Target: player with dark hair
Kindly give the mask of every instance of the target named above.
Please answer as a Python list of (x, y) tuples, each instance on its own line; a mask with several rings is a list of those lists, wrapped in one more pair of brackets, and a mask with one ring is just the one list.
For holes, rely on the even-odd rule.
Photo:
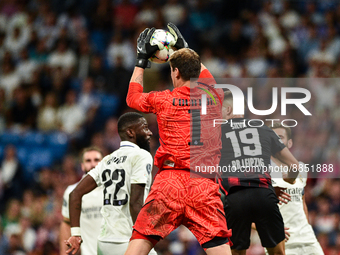
[[(299, 166), (295, 166), (300, 169), (299, 174), (294, 184), (286, 183), (283, 179), (276, 176), (273, 176), (272, 182), (274, 187), (280, 186), (281, 187), (287, 188), (287, 193), (291, 195), (291, 200), (286, 204), (278, 205), (283, 218), (284, 224), (288, 229), (289, 237), (285, 244), (285, 249), (286, 255), (304, 254), (308, 255), (312, 254), (317, 255), (322, 255), (324, 254), (320, 245), (316, 238), (312, 227), (308, 221), (308, 211), (304, 196), (304, 187), (306, 186), (307, 176), (307, 172), (303, 163), (299, 161)], [(271, 128), (272, 128), (289, 150), (293, 145), (292, 135), (290, 127), (286, 127), (281, 124), (276, 122)], [(279, 159), (272, 157), (272, 166), (274, 167), (287, 168), (288, 166), (282, 163)]]
[[(102, 218), (100, 212), (102, 205), (103, 191), (102, 187), (98, 187), (91, 192), (85, 195), (82, 200), (82, 205), (81, 207), (83, 212), (80, 218), (80, 224), (82, 228), (82, 235), (84, 242), (83, 246), (81, 248), (82, 255), (93, 255), (97, 254), (97, 242), (96, 238), (100, 232), (100, 226)], [(60, 226), (60, 254), (64, 255), (66, 253), (67, 247), (63, 241), (67, 239), (71, 236), (70, 226), (69, 205), (69, 195), (79, 182), (78, 183), (68, 186), (64, 192), (62, 210), (63, 220)], [(96, 147), (92, 146), (83, 149), (80, 156), (81, 162), (81, 168), (84, 173), (83, 179), (102, 159), (103, 157), (101, 150)]]
[[(222, 175), (221, 189), (225, 192), (225, 210), (228, 226), (233, 232), (231, 239), (233, 243), (232, 250), (233, 255), (245, 254), (250, 244), (250, 234), (252, 222), (254, 222), (260, 237), (262, 245), (267, 248), (268, 254), (284, 254), (284, 242), (285, 236), (283, 220), (277, 204), (279, 201), (272, 186), (269, 172), (270, 158), (273, 155), (289, 166), (299, 163), (285, 146), (277, 135), (268, 126), (262, 126), (260, 121), (251, 121), (251, 125), (243, 115), (233, 115), (233, 99), (230, 91), (225, 92), (222, 113), (223, 119), (227, 119), (228, 123), (222, 125), (222, 145), (220, 167), (226, 169)], [(296, 174), (292, 175), (289, 171), (290, 177), (284, 179), (292, 184), (295, 180)]]
[[(128, 140), (128, 135), (129, 135), (126, 131), (129, 125), (137, 120), (141, 119), (139, 118), (145, 118), (140, 113), (132, 112), (122, 115), (118, 120), (118, 124), (117, 122), (118, 129), (118, 133), (122, 141), (127, 140)], [(141, 148), (149, 152), (150, 150), (150, 139), (146, 139), (142, 136), (137, 136), (136, 139), (136, 144)]]
[[(129, 112), (122, 115), (118, 121), (118, 129), (121, 140), (120, 148), (104, 158), (77, 186), (70, 194), (70, 208), (71, 236), (65, 243), (70, 247), (66, 252), (72, 252), (73, 255), (78, 251), (82, 240), (79, 224), (82, 202), (82, 197), (87, 193), (99, 186), (103, 186), (103, 206), (101, 211), (103, 218), (100, 234), (98, 237), (98, 254), (123, 254), (127, 248), (132, 232), (132, 227), (150, 189), (151, 181), (152, 157), (148, 150), (152, 133), (149, 129), (147, 122), (141, 114), (134, 112)], [(150, 254), (156, 254), (153, 250)]]
[[(199, 95), (197, 88), (190, 89), (190, 78), (213, 78), (210, 73), (201, 63), (199, 55), (189, 48), (183, 37), (175, 25), (169, 23), (168, 28), (176, 40), (173, 46), (178, 49), (169, 57), (171, 76), (174, 87), (173, 91), (168, 90), (157, 92), (143, 93), (143, 80), (144, 70), (148, 65), (148, 60), (162, 45), (150, 46), (150, 39), (155, 29), (145, 29), (140, 35), (137, 42), (137, 63), (131, 78), (127, 98), (127, 105), (135, 109), (147, 113), (156, 113), (160, 138), (160, 145), (155, 156), (155, 164), (159, 169), (150, 193), (137, 219), (128, 249), (125, 254), (132, 254), (145, 255), (160, 239), (164, 238), (181, 224), (185, 225), (191, 231), (208, 254), (217, 254), (221, 255), (230, 254), (230, 248), (227, 242), (232, 233), (227, 228), (218, 186), (214, 181), (208, 178), (192, 178), (190, 174), (191, 166), (197, 162), (207, 165), (218, 164), (221, 144), (219, 128), (212, 128), (212, 117), (221, 117), (221, 103), (219, 102), (215, 105), (209, 105), (208, 109), (211, 114), (200, 116), (200, 104), (191, 104), (191, 91)], [(201, 132), (198, 138), (191, 134), (191, 118), (195, 116)], [(223, 91), (219, 89), (219, 97), (223, 97)], [(192, 150), (198, 153), (191, 155)]]

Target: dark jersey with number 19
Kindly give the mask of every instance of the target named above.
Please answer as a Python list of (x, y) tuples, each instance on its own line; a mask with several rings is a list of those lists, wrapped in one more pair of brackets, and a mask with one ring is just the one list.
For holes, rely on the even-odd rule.
[(220, 171), (222, 178), (222, 185), (225, 191), (229, 192), (230, 188), (236, 186), (272, 188), (269, 164), (270, 166), (270, 157), (283, 149), (285, 146), (275, 132), (265, 125), (261, 126), (263, 122), (252, 120), (248, 123), (249, 119), (239, 118), (229, 119), (227, 124), (222, 124), (222, 145), (220, 165)]

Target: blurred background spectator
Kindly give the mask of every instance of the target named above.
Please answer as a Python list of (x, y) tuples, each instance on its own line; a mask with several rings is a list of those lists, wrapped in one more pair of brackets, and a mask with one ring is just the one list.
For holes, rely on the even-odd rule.
[[(300, 160), (311, 165), (324, 164), (332, 173), (311, 176), (305, 189), (310, 221), (326, 254), (340, 254), (340, 83), (337, 79), (340, 75), (340, 4), (338, 0), (318, 1), (261, 0), (253, 1), (193, 0), (189, 1), (167, 0), (88, 0), (82, 1), (6, 0), (0, 2), (0, 218), (0, 254), (58, 254), (58, 236), (62, 195), (65, 188), (80, 179), (81, 173), (75, 161), (81, 147), (92, 145), (98, 146), (107, 154), (118, 148), (117, 118), (128, 110), (125, 99), (136, 56), (136, 38), (145, 27), (166, 28), (166, 24), (171, 21), (177, 25), (191, 47), (201, 55), (202, 60), (216, 78), (260, 78), (257, 82), (250, 79), (242, 79), (239, 85), (246, 95), (248, 86), (253, 86), (254, 108), (267, 109), (271, 108), (272, 87), (293, 86), (306, 88), (311, 92), (312, 98), (305, 106), (312, 113), (312, 117), (302, 115), (297, 107), (287, 107), (287, 118), (298, 120), (298, 124), (293, 130), (294, 141), (293, 154)], [(159, 254), (198, 254), (202, 251), (190, 234), (181, 228), (158, 244)], [(153, 68), (145, 71), (145, 90), (171, 89), (169, 66), (153, 64)], [(147, 115), (149, 126), (154, 135), (150, 143), (153, 155), (159, 145), (156, 116)], [(251, 254), (264, 254), (255, 232), (252, 238)], [(276, 110), (269, 118), (282, 119), (280, 112)], [(276, 78), (302, 78), (283, 81)], [(262, 116), (249, 115), (250, 118), (262, 118)], [(265, 78), (275, 78), (269, 81)]]
[(4, 157), (1, 163), (0, 171), (1, 181), (1, 193), (0, 198), (1, 204), (1, 208), (4, 209), (4, 207), (10, 199), (21, 199), (23, 193), (26, 186), (24, 179), (24, 175), (22, 166), (18, 159), (16, 149), (14, 145), (9, 145), (5, 147)]

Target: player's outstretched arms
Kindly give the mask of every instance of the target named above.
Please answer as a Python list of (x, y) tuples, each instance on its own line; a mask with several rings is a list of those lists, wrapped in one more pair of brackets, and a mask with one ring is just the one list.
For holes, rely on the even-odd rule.
[(152, 35), (155, 30), (155, 28), (146, 28), (139, 36), (137, 40), (137, 56), (136, 63), (134, 71), (130, 80), (130, 83), (134, 82), (138, 83), (143, 86), (143, 79), (144, 69), (148, 67), (150, 67), (151, 63), (148, 59), (159, 49), (165, 45), (155, 45), (151, 46), (150, 41), (150, 39)]
[(299, 173), (298, 171), (294, 171), (294, 166), (295, 164), (295, 169), (298, 169), (299, 167), (299, 163), (295, 157), (292, 154), (286, 146), (285, 148), (275, 154), (275, 157), (288, 166), (289, 166), (288, 172), (287, 173), (287, 177), (283, 178), (285, 181), (291, 184), (292, 184), (296, 181), (295, 180)]
[(95, 189), (97, 185), (94, 179), (90, 175), (86, 175), (80, 182), (76, 187), (70, 194), (69, 199), (69, 209), (70, 217), (71, 233), (71, 237), (67, 240), (65, 240), (65, 244), (70, 248), (65, 252), (67, 253), (76, 254), (80, 247), (82, 241), (81, 237), (80, 224), (80, 217), (82, 201), (82, 197), (86, 194)]
[(127, 105), (130, 107), (140, 111), (145, 112), (140, 106), (139, 103), (141, 101), (143, 90), (143, 83), (144, 69), (151, 66), (149, 59), (156, 51), (164, 48), (164, 45), (160, 43), (156, 45), (150, 45), (150, 39), (156, 28), (146, 28), (139, 36), (137, 40), (137, 58), (135, 67), (132, 75), (130, 81), (129, 88), (126, 100)]

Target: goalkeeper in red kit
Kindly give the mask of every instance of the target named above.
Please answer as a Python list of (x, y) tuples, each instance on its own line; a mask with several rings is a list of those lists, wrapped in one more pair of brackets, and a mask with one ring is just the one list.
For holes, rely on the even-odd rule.
[[(197, 177), (193, 178), (190, 171), (196, 164), (212, 165), (218, 163), (220, 158), (221, 138), (220, 127), (212, 128), (212, 117), (221, 118), (221, 100), (209, 105), (209, 115), (200, 115), (200, 104), (193, 103), (191, 92), (203, 91), (198, 89), (190, 88), (190, 78), (213, 78), (209, 71), (201, 63), (199, 55), (194, 51), (188, 48), (188, 44), (174, 24), (168, 23), (169, 32), (176, 38), (173, 46), (177, 49), (170, 57), (171, 78), (174, 86), (173, 91), (168, 90), (157, 92), (143, 93), (143, 78), (144, 70), (149, 64), (148, 60), (157, 50), (162, 49), (163, 45), (150, 45), (150, 39), (155, 29), (145, 29), (140, 35), (137, 41), (137, 62), (130, 81), (128, 94), (126, 99), (128, 106), (144, 113), (156, 113), (160, 139), (160, 145), (155, 156), (155, 164), (159, 169), (150, 192), (143, 207), (138, 215), (126, 254), (146, 255), (159, 240), (164, 238), (181, 224), (185, 225), (195, 236), (207, 254), (227, 255), (231, 254), (229, 243), (231, 232), (227, 227), (219, 192), (219, 187), (212, 178)], [(205, 90), (213, 90), (217, 98), (223, 99), (223, 91), (212, 88), (207, 84)], [(193, 127), (192, 119), (196, 119), (196, 127)]]

